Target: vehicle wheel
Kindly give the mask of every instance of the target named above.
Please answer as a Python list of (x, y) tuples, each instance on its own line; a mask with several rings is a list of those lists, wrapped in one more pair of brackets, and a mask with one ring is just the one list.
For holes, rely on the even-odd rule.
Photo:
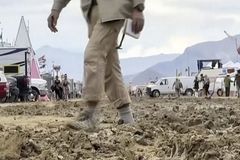
[(32, 89), (31, 93), (29, 95), (29, 100), (32, 101), (37, 101), (38, 99), (39, 94), (38, 93), (36, 90)]
[(158, 90), (154, 90), (152, 93), (152, 96), (155, 97), (159, 97), (160, 96), (160, 92)]
[(185, 95), (190, 96), (192, 96), (194, 92), (193, 91), (192, 89), (188, 89), (185, 91)]
[(217, 92), (218, 97), (219, 96), (223, 96), (223, 90), (222, 89), (218, 89)]

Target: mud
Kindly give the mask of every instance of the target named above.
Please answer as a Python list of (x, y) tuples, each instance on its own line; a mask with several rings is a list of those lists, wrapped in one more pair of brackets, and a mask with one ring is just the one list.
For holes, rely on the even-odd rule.
[(78, 112), (85, 108), (83, 101), (61, 102), (10, 104), (5, 104), (0, 107), (0, 160), (83, 160), (87, 159), (122, 160), (213, 160), (240, 160), (240, 100), (236, 99), (213, 98), (211, 100), (191, 98), (170, 99), (164, 98), (154, 99), (144, 98), (142, 99), (134, 99), (132, 105), (136, 122), (134, 126), (122, 125), (118, 125), (116, 109), (106, 101), (102, 103), (98, 110), (100, 118), (100, 130), (97, 132), (89, 133), (82, 131), (77, 131), (66, 128), (66, 123), (72, 121)]

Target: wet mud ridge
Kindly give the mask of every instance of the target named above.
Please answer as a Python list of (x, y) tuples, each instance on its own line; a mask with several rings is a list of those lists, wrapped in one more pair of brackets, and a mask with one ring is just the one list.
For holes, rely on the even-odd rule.
[(151, 99), (145, 98), (137, 101), (133, 100), (133, 105), (134, 115), (137, 123), (133, 126), (121, 125), (117, 125), (117, 116), (116, 109), (106, 101), (101, 106), (99, 109), (101, 119), (100, 124), (100, 128), (99, 132), (89, 133), (82, 131), (76, 131), (65, 127), (66, 123), (73, 120), (78, 111), (83, 110), (84, 106), (83, 102), (79, 101), (73, 102), (58, 102), (23, 104), (5, 106), (0, 108), (0, 160), (96, 160), (182, 160), (240, 160), (240, 101), (236, 99), (220, 99), (214, 98), (210, 100), (190, 98), (183, 98), (171, 100), (163, 98), (161, 99)]

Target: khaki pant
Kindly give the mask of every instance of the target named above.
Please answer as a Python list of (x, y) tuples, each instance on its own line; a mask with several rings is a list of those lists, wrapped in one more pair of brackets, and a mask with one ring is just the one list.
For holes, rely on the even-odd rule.
[(175, 88), (175, 93), (177, 97), (181, 97), (180, 96), (181, 89), (177, 88)]
[(123, 105), (131, 102), (123, 81), (117, 49), (116, 48), (118, 35), (122, 26), (123, 26), (124, 21), (120, 20), (103, 23), (100, 22), (98, 16), (98, 6), (93, 6), (90, 16), (89, 29), (89, 41), (85, 51), (84, 62), (84, 77), (83, 92), (83, 96), (86, 101), (100, 101), (104, 94), (104, 90), (107, 95), (110, 101), (113, 102), (116, 107), (119, 107)]

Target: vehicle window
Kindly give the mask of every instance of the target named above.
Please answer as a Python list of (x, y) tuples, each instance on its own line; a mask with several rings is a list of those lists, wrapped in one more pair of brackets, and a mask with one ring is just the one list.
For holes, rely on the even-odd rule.
[(165, 85), (168, 85), (168, 80), (166, 78), (165, 83)]
[(1, 76), (0, 78), (0, 83), (1, 81)]
[(167, 85), (168, 84), (168, 80), (167, 79), (163, 79), (160, 83), (160, 85)]

